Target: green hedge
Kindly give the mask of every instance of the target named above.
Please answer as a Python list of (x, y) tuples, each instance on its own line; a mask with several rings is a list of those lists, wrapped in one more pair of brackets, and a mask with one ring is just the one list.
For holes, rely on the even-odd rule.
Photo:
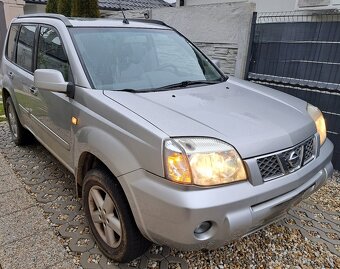
[(62, 14), (68, 17), (72, 16), (73, 17), (84, 17), (95, 18), (99, 17), (100, 14), (98, 4), (98, 0), (48, 0), (46, 8), (46, 12), (49, 13), (57, 13)]
[(48, 0), (46, 7), (46, 12), (49, 13), (58, 13), (58, 0)]
[[(95, 18), (99, 17), (99, 12), (98, 1), (96, 0), (82, 0), (80, 1), (79, 2), (79, 17), (84, 17)], [(74, 0), (76, 1), (78, 0)]]
[(71, 16), (72, 2), (73, 1), (67, 0), (58, 0), (58, 13), (63, 15), (67, 17), (69, 17)]

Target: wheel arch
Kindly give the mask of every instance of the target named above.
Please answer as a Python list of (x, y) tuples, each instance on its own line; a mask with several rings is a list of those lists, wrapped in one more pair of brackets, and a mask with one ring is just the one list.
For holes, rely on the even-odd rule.
[(117, 137), (112, 135), (111, 131), (102, 129), (94, 126), (85, 126), (75, 131), (74, 136), (74, 148), (73, 152), (75, 169), (76, 183), (81, 186), (86, 173), (90, 169), (100, 165), (106, 167), (116, 179), (120, 176), (140, 168), (140, 164), (129, 148), (121, 141), (125, 137)]
[(85, 152), (82, 152), (78, 160), (78, 162), (75, 175), (75, 182), (77, 186), (77, 192), (78, 196), (81, 196), (81, 190), (83, 185), (84, 179), (88, 171), (92, 170), (93, 169), (103, 169), (110, 173), (112, 177), (112, 180), (115, 180), (123, 190), (125, 197), (126, 195), (124, 189), (122, 185), (119, 181), (117, 175), (111, 168), (110, 170), (110, 165), (101, 159), (103, 158), (97, 157), (94, 153), (87, 151), (83, 151)]
[(7, 111), (6, 102), (8, 98), (11, 98), (13, 104), (15, 109), (15, 111), (18, 117), (18, 119), (21, 124), (25, 129), (26, 127), (25, 122), (23, 121), (21, 112), (19, 109), (19, 105), (15, 97), (13, 92), (11, 94), (11, 92), (8, 88), (4, 87), (2, 90), (2, 96), (3, 106), (6, 117), (7, 117)]
[(83, 181), (87, 172), (92, 169), (100, 167), (104, 167), (109, 171), (110, 171), (105, 163), (93, 154), (87, 151), (84, 151), (80, 156), (79, 158), (77, 167), (76, 172), (76, 182), (79, 187), (83, 186)]
[(7, 113), (6, 102), (8, 98), (9, 96), (10, 98), (10, 94), (9, 91), (5, 88), (3, 88), (2, 91), (2, 98), (4, 111), (6, 116), (7, 116)]

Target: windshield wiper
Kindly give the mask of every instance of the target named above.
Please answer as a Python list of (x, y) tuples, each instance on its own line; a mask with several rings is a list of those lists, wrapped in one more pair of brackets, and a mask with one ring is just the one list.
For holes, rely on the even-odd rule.
[(122, 89), (116, 90), (114, 91), (125, 92), (134, 93), (138, 93), (142, 91), (138, 90), (128, 88), (125, 88), (127, 89)]
[(155, 92), (161, 90), (173, 89), (180, 88), (185, 88), (192, 85), (207, 85), (216, 84), (221, 82), (223, 81), (218, 80), (214, 80), (210, 81), (206, 80), (199, 80), (195, 81), (184, 81), (177, 83), (172, 84), (156, 88), (146, 89), (140, 89), (138, 90), (130, 88), (114, 90), (116, 91), (123, 92), (136, 93)]
[(220, 82), (222, 81), (215, 81), (217, 80), (212, 81), (204, 80), (200, 80), (196, 81), (183, 81), (181, 82), (168, 85), (157, 88), (154, 90), (170, 89), (181, 88), (185, 88), (192, 85), (206, 85), (215, 84)]

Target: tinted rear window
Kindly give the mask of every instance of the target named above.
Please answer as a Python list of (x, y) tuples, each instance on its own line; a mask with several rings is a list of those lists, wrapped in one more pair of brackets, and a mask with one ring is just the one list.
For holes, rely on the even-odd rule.
[(6, 56), (10, 61), (15, 62), (16, 50), (16, 44), (19, 30), (19, 26), (17, 25), (12, 25), (10, 31), (8, 39), (7, 47), (6, 52)]

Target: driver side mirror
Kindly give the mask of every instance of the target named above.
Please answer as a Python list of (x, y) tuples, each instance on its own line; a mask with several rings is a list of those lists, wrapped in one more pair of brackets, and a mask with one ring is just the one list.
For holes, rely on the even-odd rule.
[(57, 70), (51, 69), (37, 69), (34, 73), (34, 87), (38, 89), (54, 92), (65, 93), (70, 97), (73, 98), (74, 96), (74, 85), (71, 83), (65, 82), (64, 78), (61, 72)]

